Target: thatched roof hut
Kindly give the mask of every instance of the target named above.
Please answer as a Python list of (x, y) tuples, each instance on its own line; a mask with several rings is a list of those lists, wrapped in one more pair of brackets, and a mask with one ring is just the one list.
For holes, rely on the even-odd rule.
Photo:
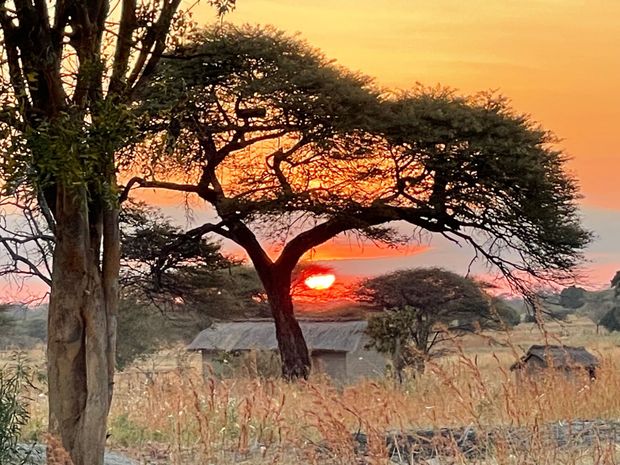
[(530, 377), (540, 374), (543, 370), (550, 369), (559, 370), (568, 376), (581, 372), (587, 374), (590, 378), (594, 378), (599, 362), (597, 358), (583, 347), (575, 347), (560, 345), (533, 345), (523, 357), (517, 362), (511, 366), (511, 370), (517, 372), (519, 378), (523, 375)]
[[(312, 356), (313, 368), (323, 371), (333, 378), (341, 380), (350, 380), (358, 378), (382, 375), (385, 367), (385, 358), (373, 350), (365, 349), (369, 339), (365, 332), (367, 325), (366, 320), (302, 319), (299, 322), (307, 344)], [(220, 352), (273, 351), (278, 350), (274, 322), (270, 319), (254, 319), (241, 321), (219, 322), (200, 332), (189, 346), (188, 350), (201, 351), (205, 365), (213, 363), (213, 355)]]

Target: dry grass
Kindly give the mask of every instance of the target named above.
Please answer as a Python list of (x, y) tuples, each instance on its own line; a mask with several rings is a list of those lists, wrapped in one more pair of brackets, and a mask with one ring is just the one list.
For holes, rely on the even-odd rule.
[[(290, 384), (276, 379), (254, 379), (243, 377), (233, 379), (204, 381), (196, 364), (185, 362), (148, 378), (138, 372), (118, 375), (114, 405), (110, 420), (110, 447), (125, 450), (147, 463), (195, 464), (260, 463), (357, 464), (351, 433), (361, 431), (368, 435), (367, 455), (371, 463), (386, 463), (385, 432), (472, 425), (481, 431), (503, 426), (521, 427), (531, 431), (534, 437), (549, 422), (576, 419), (620, 419), (620, 351), (613, 336), (594, 336), (588, 333), (565, 335), (566, 328), (548, 331), (551, 337), (566, 343), (586, 344), (602, 356), (603, 364), (596, 382), (568, 382), (560, 377), (551, 375), (540, 382), (517, 385), (508, 369), (521, 345), (541, 340), (526, 327), (511, 335), (505, 347), (468, 339), (455, 349), (455, 354), (431, 364), (425, 375), (401, 385), (388, 380), (368, 381), (345, 387), (334, 386), (326, 378), (316, 377), (305, 383)], [(553, 464), (613, 464), (620, 456), (613, 445), (602, 442), (588, 448), (558, 448), (534, 441), (526, 448), (499, 442), (492, 453), (481, 458), (464, 458), (456, 449), (450, 463)], [(45, 398), (39, 398), (31, 405), (33, 416), (32, 435), (44, 428)]]

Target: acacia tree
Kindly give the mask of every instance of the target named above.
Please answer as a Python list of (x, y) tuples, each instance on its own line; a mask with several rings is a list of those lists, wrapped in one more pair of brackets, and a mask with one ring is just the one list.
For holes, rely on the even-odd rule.
[[(192, 237), (184, 235), (182, 230), (175, 226), (155, 208), (150, 208), (143, 204), (125, 204), (120, 216), (121, 232), (121, 276), (120, 283), (125, 294), (132, 295), (136, 298), (149, 301), (157, 306), (174, 305), (175, 301), (181, 301), (187, 304), (194, 301), (208, 302), (209, 298), (202, 298), (197, 295), (201, 290), (214, 287), (213, 279), (219, 272), (241, 264), (226, 257), (221, 253), (219, 244), (202, 237)], [(202, 289), (193, 284), (198, 279), (203, 279)]]
[(223, 255), (221, 245), (202, 236), (187, 235), (156, 209), (145, 205), (128, 203), (124, 205), (120, 215), (121, 237), (121, 273), (120, 282), (122, 298), (153, 307), (164, 313), (180, 313), (196, 316), (198, 326), (207, 324), (211, 318), (224, 319), (245, 316), (258, 316), (265, 312), (264, 292), (254, 270), (239, 260)]
[(365, 280), (358, 290), (358, 298), (381, 312), (370, 319), (367, 331), (372, 340), (371, 344), (379, 350), (392, 356), (395, 369), (400, 379), (404, 367), (411, 366), (418, 372), (424, 371), (426, 361), (437, 346), (449, 338), (501, 323), (499, 315), (493, 308), (493, 299), (483, 292), (480, 285), (473, 280), (439, 268), (420, 268), (396, 272)]
[[(149, 80), (166, 46), (170, 30), (181, 35), (186, 24), (177, 12), (181, 0), (148, 1), (122, 0), (120, 12), (115, 13), (108, 0), (59, 0), (51, 3), (43, 0), (0, 0), (0, 24), (2, 61), (0, 87), (0, 127), (3, 136), (2, 179), (3, 196), (25, 189), (41, 211), (54, 240), (49, 312), (48, 365), (50, 431), (61, 438), (75, 465), (98, 465), (102, 463), (108, 413), (112, 394), (120, 248), (118, 223), (117, 152), (135, 133), (129, 108), (135, 94)], [(227, 9), (233, 1), (217, 1), (219, 9)]]
[[(337, 137), (344, 145), (357, 136), (356, 131), (367, 124), (370, 109), (378, 103), (375, 94), (368, 89), (369, 79), (345, 71), (330, 64), (319, 53), (300, 42), (272, 29), (224, 27), (207, 31), (197, 36), (191, 46), (177, 49), (175, 56), (162, 62), (161, 71), (143, 95), (149, 130), (156, 134), (148, 141), (147, 150), (156, 157), (146, 159), (149, 171), (156, 173), (176, 173), (180, 179), (188, 178), (189, 183), (164, 181), (135, 177), (128, 183), (126, 193), (134, 186), (162, 188), (197, 194), (212, 205), (222, 221), (217, 224), (207, 224), (192, 231), (190, 235), (215, 232), (234, 241), (246, 250), (261, 280), (273, 312), (283, 365), (283, 373), (288, 378), (307, 377), (310, 361), (301, 330), (294, 317), (290, 290), (292, 273), (303, 253), (339, 233), (319, 224), (311, 228), (311, 236), (298, 235), (286, 244), (278, 260), (273, 261), (250, 227), (254, 219), (268, 220), (269, 235), (286, 242), (289, 235), (316, 220), (314, 215), (297, 215), (321, 198), (327, 199), (331, 194), (324, 186), (310, 186), (326, 168), (317, 153), (331, 150)], [(299, 169), (290, 169), (293, 158)]]
[[(264, 285), (273, 314), (285, 377), (307, 376), (310, 363), (307, 348), (295, 317), (290, 292), (291, 274), (300, 258), (308, 251), (342, 233), (355, 232), (394, 244), (403, 238), (385, 224), (400, 220), (417, 230), (435, 233), (466, 243), (518, 285), (523, 285), (522, 273), (541, 278), (566, 276), (581, 257), (580, 253), (590, 236), (580, 225), (575, 204), (577, 189), (573, 180), (563, 172), (564, 155), (550, 147), (550, 134), (534, 126), (526, 116), (514, 114), (504, 100), (491, 96), (466, 98), (444, 91), (421, 91), (398, 97), (380, 96), (367, 78), (343, 70), (304, 43), (272, 29), (223, 27), (198, 34), (190, 45), (176, 49), (142, 97), (152, 135), (143, 153), (149, 175), (131, 179), (125, 193), (135, 186), (169, 189), (199, 196), (213, 207), (219, 220), (196, 229), (192, 233), (216, 232), (245, 248)], [(256, 234), (267, 231), (269, 242), (280, 244), (280, 252), (274, 258)], [(177, 177), (172, 183), (168, 175), (176, 169)]]

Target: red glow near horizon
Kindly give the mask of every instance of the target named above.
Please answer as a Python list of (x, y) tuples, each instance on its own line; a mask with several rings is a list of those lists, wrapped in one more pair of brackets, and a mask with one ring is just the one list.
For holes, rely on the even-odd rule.
[(331, 274), (314, 274), (308, 277), (304, 280), (304, 284), (309, 288), (315, 290), (322, 290), (329, 289), (334, 283), (336, 279), (335, 275), (330, 273)]

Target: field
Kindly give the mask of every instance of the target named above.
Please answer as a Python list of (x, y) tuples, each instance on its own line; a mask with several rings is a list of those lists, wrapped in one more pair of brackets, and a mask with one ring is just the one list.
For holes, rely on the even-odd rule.
[[(603, 420), (609, 425), (620, 419), (620, 350), (617, 335), (596, 334), (594, 326), (582, 319), (566, 324), (548, 323), (545, 336), (533, 324), (522, 324), (509, 334), (497, 333), (455, 341), (451, 355), (434, 360), (424, 375), (400, 385), (390, 380), (368, 381), (345, 387), (335, 386), (319, 375), (307, 382), (291, 384), (275, 379), (238, 376), (232, 379), (204, 381), (200, 375), (199, 359), (180, 350), (167, 352), (117, 376), (115, 399), (109, 425), (109, 448), (124, 452), (145, 464), (172, 464), (177, 465), (245, 463), (250, 464), (292, 463), (321, 464), (387, 463), (386, 435), (443, 428), (494, 433), (493, 447), (486, 447), (473, 454), (465, 454), (449, 436), (441, 446), (442, 457), (430, 463), (590, 464), (617, 463), (620, 453), (608, 437), (594, 435), (585, 445), (577, 441), (549, 442), (545, 432), (549, 426), (569, 421)], [(529, 344), (544, 341), (545, 337), (552, 343), (585, 345), (602, 359), (602, 368), (595, 382), (570, 382), (551, 376), (536, 383), (517, 384), (508, 368)], [(43, 389), (30, 395), (32, 419), (25, 433), (26, 439), (36, 439), (45, 431), (46, 397)], [(33, 362), (41, 362), (42, 352), (27, 354)], [(515, 431), (521, 432), (517, 442), (508, 437)], [(363, 433), (363, 441), (354, 440), (353, 433)], [(401, 457), (405, 464), (410, 449)]]

